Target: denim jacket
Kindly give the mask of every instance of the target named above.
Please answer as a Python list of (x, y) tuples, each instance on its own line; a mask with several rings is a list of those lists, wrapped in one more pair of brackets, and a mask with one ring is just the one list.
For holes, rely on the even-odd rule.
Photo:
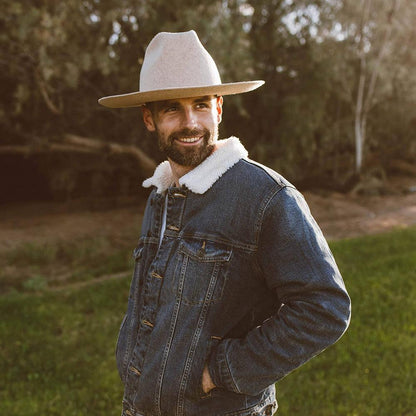
[[(335, 342), (347, 328), (350, 317), (350, 300), (331, 252), (304, 199), (294, 187), (274, 171), (248, 159), (246, 151), (236, 137), (219, 141), (219, 148), (201, 164), (180, 179), (180, 187), (171, 186), (172, 176), (168, 162), (163, 162), (143, 185), (154, 187), (146, 206), (140, 238), (134, 253), (135, 265), (128, 302), (127, 312), (121, 325), (116, 354), (119, 373), (124, 384), (123, 416), (172, 416), (226, 416), (271, 415), (277, 408), (274, 383)], [(206, 363), (216, 388), (205, 395), (201, 386), (202, 372)], [(160, 235), (166, 197), (166, 228), (162, 239)]]

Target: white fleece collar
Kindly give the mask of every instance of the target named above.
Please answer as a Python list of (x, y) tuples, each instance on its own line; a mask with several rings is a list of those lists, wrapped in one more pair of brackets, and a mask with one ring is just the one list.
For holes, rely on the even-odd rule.
[[(199, 194), (203, 194), (229, 169), (241, 159), (248, 157), (248, 153), (237, 137), (231, 137), (217, 142), (217, 149), (199, 165), (179, 179), (180, 186), (184, 185), (193, 192)], [(145, 180), (142, 185), (147, 188), (153, 186), (157, 187), (157, 193), (162, 193), (171, 186), (174, 181), (169, 161), (164, 161), (156, 168), (153, 176)]]

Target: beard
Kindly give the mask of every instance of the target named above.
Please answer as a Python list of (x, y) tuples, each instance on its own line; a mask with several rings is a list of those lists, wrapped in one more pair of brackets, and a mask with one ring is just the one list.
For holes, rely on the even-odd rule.
[[(202, 162), (213, 152), (215, 143), (218, 137), (218, 125), (213, 131), (211, 131), (205, 128), (199, 129), (183, 129), (173, 133), (166, 137), (157, 130), (156, 131), (159, 149), (170, 159), (179, 165), (193, 168), (197, 166)], [(181, 146), (176, 139), (183, 138), (199, 137), (203, 135), (201, 144), (193, 146)]]

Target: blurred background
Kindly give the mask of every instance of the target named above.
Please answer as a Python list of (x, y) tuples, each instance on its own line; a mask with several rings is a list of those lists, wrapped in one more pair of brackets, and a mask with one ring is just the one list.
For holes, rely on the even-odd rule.
[(277, 385), (281, 416), (415, 415), (416, 279), (416, 0), (0, 0), (0, 317), (0, 414), (28, 416), (51, 415), (119, 415), (123, 389), (115, 367), (114, 350), (119, 326), (125, 311), (132, 267), (131, 253), (137, 242), (146, 195), (140, 183), (151, 174), (162, 157), (142, 125), (140, 109), (107, 109), (97, 104), (99, 97), (136, 91), (145, 47), (157, 32), (195, 30), (219, 67), (223, 82), (263, 79), (267, 84), (252, 93), (225, 97), (220, 136), (238, 135), (252, 157), (278, 171), (301, 190), (330, 243), (353, 301), (353, 316), (350, 329), (338, 344)]
[(213, 0), (205, 2), (189, 0), (118, 0), (16, 1), (1, 0), (0, 73), (1, 96), (0, 113), (0, 202), (39, 200), (61, 201), (82, 197), (125, 197), (137, 192), (140, 181), (152, 171), (152, 162), (160, 161), (156, 146), (146, 135), (137, 109), (110, 110), (97, 105), (98, 97), (137, 90), (139, 73), (146, 45), (157, 32), (195, 29), (218, 64), (224, 82), (257, 79), (265, 79), (266, 85), (254, 93), (226, 98), (224, 120), (221, 127), (221, 136), (238, 135), (249, 150), (251, 157), (277, 170), (302, 189), (319, 188), (350, 192), (360, 181), (374, 192), (381, 192), (384, 178), (397, 170), (415, 173), (416, 141), (416, 49), (414, 45), (416, 26), (416, 3), (411, 0), (321, 0), (317, 1), (267, 0)]

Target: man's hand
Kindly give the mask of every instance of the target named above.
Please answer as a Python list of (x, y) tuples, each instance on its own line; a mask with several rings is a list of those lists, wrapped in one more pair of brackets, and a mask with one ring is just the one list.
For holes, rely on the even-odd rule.
[(216, 387), (211, 378), (207, 365), (206, 364), (203, 371), (202, 380), (202, 388), (204, 393), (207, 394), (213, 389)]

